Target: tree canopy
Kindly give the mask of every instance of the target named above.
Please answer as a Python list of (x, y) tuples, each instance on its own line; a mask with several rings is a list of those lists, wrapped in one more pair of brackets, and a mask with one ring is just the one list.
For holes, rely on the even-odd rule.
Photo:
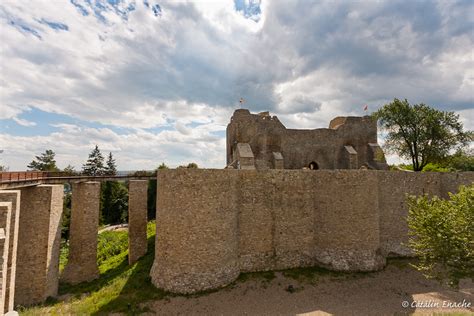
[(89, 155), (89, 157), (87, 161), (83, 166), (82, 173), (86, 175), (96, 176), (98, 175), (102, 175), (104, 174), (106, 170), (104, 164), (104, 158), (97, 144), (95, 147)]
[(26, 167), (32, 170), (39, 171), (59, 171), (59, 169), (56, 165), (55, 154), (53, 150), (47, 149), (44, 154), (43, 152), (40, 156), (35, 156), (35, 159)]
[(422, 103), (413, 105), (410, 105), (406, 99), (402, 101), (394, 98), (394, 101), (385, 105), (373, 114), (374, 118), (378, 119), (379, 126), (384, 130), (388, 132), (386, 138), (384, 147), (390, 152), (396, 153), (403, 158), (410, 159), (412, 163), (414, 171), (421, 171), (427, 164), (440, 161), (447, 157), (451, 150), (465, 146), (465, 145), (474, 138), (472, 132), (464, 131), (458, 115), (453, 112), (440, 111)]
[(104, 173), (107, 175), (116, 175), (117, 173), (117, 169), (115, 160), (111, 152), (109, 152), (109, 153), (106, 164), (105, 171)]

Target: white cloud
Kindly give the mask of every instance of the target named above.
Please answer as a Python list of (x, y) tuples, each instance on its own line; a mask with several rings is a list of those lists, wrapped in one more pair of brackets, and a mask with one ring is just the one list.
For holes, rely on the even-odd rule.
[[(246, 105), (255, 111), (271, 110), (290, 128), (326, 127), (334, 116), (363, 114), (362, 108), (365, 103), (373, 110), (395, 97), (406, 98), (413, 103), (423, 102), (445, 110), (458, 111), (467, 128), (472, 128), (474, 69), (472, 25), (474, 4), (470, 2), (406, 2), (382, 1), (350, 2), (262, 1), (259, 17), (249, 18), (254, 12), (236, 11), (233, 1), (160, 1), (160, 15), (153, 13), (154, 1), (121, 1), (116, 7), (99, 0), (105, 9), (79, 1), (38, 1), (5, 1), (0, 4), (0, 119), (12, 119), (30, 129), (41, 128), (42, 122), (26, 120), (20, 116), (32, 108), (94, 123), (127, 128), (128, 134), (117, 134), (111, 129), (88, 130), (80, 126), (56, 125), (62, 130), (45, 136), (25, 137), (0, 131), (4, 147), (17, 155), (3, 162), (20, 169), (35, 154), (50, 148), (58, 150), (58, 159), (77, 163), (89, 153), (91, 143), (100, 143), (102, 147), (116, 150), (122, 168), (142, 169), (155, 166), (157, 161), (164, 160), (178, 164), (180, 159), (190, 159), (209, 167), (222, 167), (225, 159), (224, 139), (212, 133), (223, 131), (240, 97), (247, 99)], [(68, 30), (51, 28), (45, 21), (66, 25)], [(240, 1), (248, 7), (258, 1)], [(151, 131), (164, 126), (169, 130), (158, 132)], [(70, 145), (61, 142), (67, 138)]]

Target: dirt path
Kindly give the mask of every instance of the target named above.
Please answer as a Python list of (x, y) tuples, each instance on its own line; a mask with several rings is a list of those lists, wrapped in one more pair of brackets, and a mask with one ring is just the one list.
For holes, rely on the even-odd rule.
[[(470, 281), (462, 282), (458, 293), (432, 280), (427, 280), (419, 273), (405, 263), (389, 265), (384, 271), (375, 273), (340, 276), (318, 275), (298, 281), (279, 272), (275, 273), (275, 278), (271, 281), (255, 277), (210, 294), (197, 297), (173, 297), (167, 300), (153, 301), (145, 305), (152, 311), (146, 315), (307, 315), (384, 315), (427, 314), (452, 313), (474, 315), (474, 284)], [(443, 308), (443, 303), (454, 302), (462, 303), (464, 299), (465, 304), (470, 302), (472, 306), (461, 308)], [(411, 305), (413, 301), (430, 307), (401, 307), (404, 301)], [(288, 291), (291, 284), (295, 291)]]

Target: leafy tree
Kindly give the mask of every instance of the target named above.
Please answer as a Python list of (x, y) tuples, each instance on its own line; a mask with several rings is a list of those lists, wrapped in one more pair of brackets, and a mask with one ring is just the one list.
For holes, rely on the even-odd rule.
[[(157, 180), (149, 180), (148, 185), (148, 189), (147, 196), (148, 194), (147, 205), (147, 210), (148, 208), (147, 216), (148, 220), (151, 220), (156, 218), (156, 204), (157, 184)], [(156, 175), (156, 171), (158, 170), (162, 170), (169, 169), (169, 168), (163, 161), (155, 170), (154, 174)]]
[(157, 170), (164, 169), (169, 169), (169, 168), (163, 161), (157, 168)]
[(71, 213), (72, 197), (72, 192), (71, 185), (67, 182), (64, 186), (63, 212), (61, 219), (61, 235), (62, 239), (69, 240), (70, 222)]
[(466, 150), (458, 149), (454, 154), (447, 157), (442, 163), (444, 166), (453, 170), (462, 171), (474, 171), (474, 149), (470, 149)]
[(0, 165), (0, 172), (5, 172), (9, 170), (9, 167), (2, 165)]
[(88, 175), (94, 176), (99, 175), (103, 175), (105, 172), (104, 162), (104, 158), (97, 145), (95, 147), (89, 155), (89, 157), (87, 161), (83, 166), (83, 171), (82, 169), (83, 174)]
[(397, 153), (404, 158), (411, 159), (414, 171), (421, 171), (429, 162), (436, 162), (446, 157), (452, 149), (458, 148), (463, 146), (473, 139), (473, 132), (464, 132), (462, 123), (459, 120), (459, 116), (452, 112), (439, 111), (422, 103), (411, 106), (406, 99), (402, 101), (394, 98), (394, 101), (385, 105), (373, 114), (374, 118), (378, 119), (380, 127), (388, 132), (385, 148), (391, 151)]
[(408, 198), (409, 214), (407, 219), (409, 228), (409, 246), (419, 258), (419, 263), (413, 265), (428, 277), (447, 281), (452, 285), (457, 286), (460, 280), (464, 278), (474, 278), (474, 184), (466, 187), (461, 186), (457, 194), (449, 194), (449, 199), (445, 200), (435, 197), (429, 199), (426, 195), (419, 197), (412, 196)]
[(117, 169), (115, 160), (111, 152), (109, 152), (109, 153), (106, 164), (105, 171), (104, 175), (116, 175), (117, 173)]
[(40, 156), (35, 156), (35, 159), (26, 167), (32, 170), (41, 171), (50, 171), (54, 172), (59, 171), (59, 169), (56, 165), (55, 154), (53, 150), (46, 150), (44, 154), (43, 152)]
[(187, 165), (181, 165), (177, 167), (179, 168), (183, 168), (194, 169), (198, 169), (198, 165), (196, 163), (192, 162)]
[(123, 182), (111, 181), (105, 181), (101, 188), (101, 220), (103, 224), (115, 224), (127, 222), (128, 212), (128, 190)]
[(68, 166), (64, 168), (62, 172), (67, 175), (76, 175), (77, 173), (74, 167), (75, 166), (73, 166), (69, 164)]

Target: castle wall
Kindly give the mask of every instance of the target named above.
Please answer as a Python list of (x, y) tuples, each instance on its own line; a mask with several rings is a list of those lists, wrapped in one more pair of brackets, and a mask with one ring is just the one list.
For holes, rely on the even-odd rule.
[(380, 239), (382, 252), (386, 255), (403, 256), (411, 253), (407, 246), (408, 238), (408, 227), (406, 223), (406, 219), (408, 215), (408, 211), (406, 203), (406, 194), (417, 195), (428, 194), (432, 196), (441, 194), (440, 189), (440, 173), (399, 172), (391, 171), (389, 172), (378, 172), (378, 193), (380, 220)]
[(238, 173), (225, 170), (201, 170), (193, 172), (183, 169), (170, 172), (160, 172), (157, 191), (157, 215), (156, 219), (157, 231), (155, 252), (161, 254), (156, 257), (150, 273), (155, 286), (174, 292), (189, 293), (198, 290), (204, 290), (226, 285), (235, 280), (240, 272), (238, 260), (238, 222), (236, 184), (238, 177)]
[(405, 242), (407, 237), (405, 194), (422, 194), (443, 195), (447, 189), (454, 190), (457, 184), (474, 182), (474, 172), (446, 176), (436, 173), (416, 173), (385, 171), (357, 170), (204, 170), (175, 169), (158, 171), (157, 226), (155, 261), (150, 274), (155, 286), (174, 292), (189, 293), (223, 286), (235, 280), (240, 272), (270, 270), (317, 265), (340, 271), (373, 271), (384, 267), (386, 256), (390, 254), (405, 255), (410, 254), (401, 243)]

